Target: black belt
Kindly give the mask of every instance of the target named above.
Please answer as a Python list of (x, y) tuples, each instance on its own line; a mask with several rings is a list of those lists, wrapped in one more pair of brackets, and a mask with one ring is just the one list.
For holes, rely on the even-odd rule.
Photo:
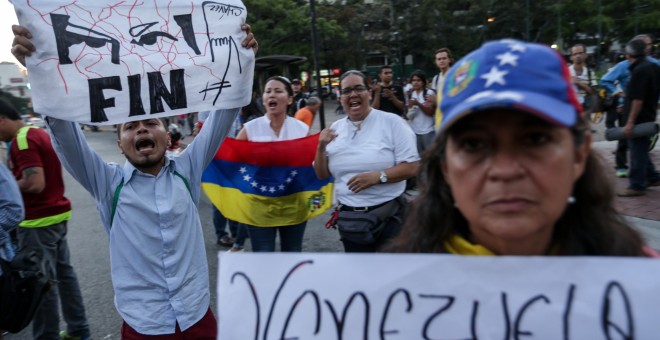
[(340, 210), (343, 211), (360, 211), (364, 212), (371, 211), (378, 208), (383, 206), (391, 202), (392, 201), (386, 201), (386, 202), (376, 205), (372, 206), (360, 207), (355, 207), (344, 205), (340, 203)]

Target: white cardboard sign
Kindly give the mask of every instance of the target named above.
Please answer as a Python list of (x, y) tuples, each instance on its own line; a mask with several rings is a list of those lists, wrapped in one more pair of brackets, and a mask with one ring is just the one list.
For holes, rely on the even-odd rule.
[(220, 339), (444, 339), (658, 339), (660, 335), (660, 260), (639, 258), (573, 257), (481, 257), (442, 255), (342, 254), (220, 253), (218, 283), (218, 318)]
[(233, 108), (247, 105), (251, 98), (254, 67), (254, 52), (241, 46), (245, 34), (239, 26), (246, 21), (247, 10), (240, 0), (201, 1), (188, 0), (142, 1), (102, 0), (13, 0), (20, 24), (31, 30), (37, 51), (26, 60), (31, 85), (35, 112), (63, 119), (94, 124), (110, 124), (219, 108)]

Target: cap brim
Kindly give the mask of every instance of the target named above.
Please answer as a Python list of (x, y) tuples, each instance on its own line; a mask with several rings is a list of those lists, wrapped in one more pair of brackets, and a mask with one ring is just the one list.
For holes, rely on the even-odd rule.
[(474, 113), (491, 110), (504, 109), (519, 111), (532, 114), (553, 124), (568, 127), (574, 126), (577, 120), (577, 113), (575, 107), (567, 102), (533, 92), (519, 91), (505, 91), (499, 92), (489, 91), (490, 95), (484, 95), (478, 99), (472, 100), (469, 98), (451, 110), (443, 113), (445, 117), (438, 131), (438, 135), (444, 133), (455, 123), (466, 116)]

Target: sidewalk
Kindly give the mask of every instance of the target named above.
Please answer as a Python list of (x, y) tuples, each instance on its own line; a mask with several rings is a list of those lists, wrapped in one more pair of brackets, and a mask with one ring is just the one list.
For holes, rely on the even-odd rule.
[[(651, 187), (646, 190), (646, 195), (635, 197), (616, 197), (616, 207), (619, 212), (624, 215), (656, 221), (660, 221), (660, 187)], [(607, 175), (612, 179), (616, 192), (622, 191), (627, 187), (629, 182), (628, 178), (616, 178), (614, 170), (615, 161), (613, 152), (616, 150), (617, 141), (601, 141), (592, 143), (593, 146), (605, 160), (607, 165)], [(651, 153), (651, 158), (655, 165), (656, 169), (660, 169), (660, 147), (656, 147)]]
[[(649, 245), (655, 249), (660, 249), (660, 187), (652, 187), (646, 190), (646, 195), (635, 197), (616, 197), (615, 202), (615, 207), (621, 214), (626, 216), (631, 222), (643, 235)], [(616, 150), (617, 141), (597, 141), (592, 144), (593, 148), (603, 157), (606, 163), (606, 170), (609, 178), (611, 178), (616, 192), (623, 190), (628, 186), (628, 178), (616, 178), (614, 169), (615, 163), (613, 152)], [(660, 169), (660, 147), (656, 147), (650, 154), (651, 158), (655, 165), (656, 169)]]

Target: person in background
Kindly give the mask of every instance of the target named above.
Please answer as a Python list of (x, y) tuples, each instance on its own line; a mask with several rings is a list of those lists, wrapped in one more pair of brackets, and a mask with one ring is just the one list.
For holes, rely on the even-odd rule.
[(435, 98), (435, 92), (431, 89), (427, 88), (427, 81), (425, 73), (420, 70), (415, 70), (410, 77), (410, 81), (412, 85), (412, 89), (408, 97), (408, 112), (407, 117), (410, 121), (411, 126), (416, 135), (417, 141), (417, 149), (420, 155), (431, 146), (435, 136), (434, 119), (436, 104), (433, 98)]
[(405, 95), (402, 87), (393, 83), (393, 70), (391, 66), (387, 65), (382, 65), (379, 75), (380, 81), (373, 86), (373, 101), (371, 106), (375, 109), (387, 112), (393, 113), (404, 118), (405, 100)]
[(432, 78), (431, 84), (431, 88), (436, 91), (436, 93), (440, 91), (444, 82), (446, 75), (450, 68), (453, 64), (454, 60), (451, 51), (447, 48), (443, 47), (435, 51), (435, 64), (439, 71), (439, 73)]
[[(622, 128), (626, 123), (627, 118), (624, 113), (625, 93), (630, 77), (629, 64), (629, 60), (625, 59), (619, 62), (600, 78), (600, 85), (610, 94), (614, 96), (618, 104), (613, 106), (613, 108), (607, 112), (606, 123), (606, 128), (612, 128), (617, 124)], [(615, 155), (615, 160), (616, 176), (622, 178), (628, 176), (628, 163), (627, 159), (628, 143), (627, 139), (622, 139), (617, 142), (617, 147)], [(646, 45), (644, 51), (646, 60), (655, 64), (660, 65), (659, 61), (651, 56), (653, 39), (649, 34), (639, 34), (632, 39), (641, 39), (645, 41)]]
[(197, 112), (191, 112), (186, 115), (186, 119), (189, 130), (188, 136), (192, 136), (193, 134)]
[[(12, 173), (8, 170), (4, 164), (0, 163), (0, 189), (0, 258), (5, 261), (11, 261), (15, 254), (15, 250), (9, 233), (14, 230), (25, 217), (25, 212), (23, 204), (23, 200), (16, 180)], [(3, 274), (0, 268), (0, 276)]]
[(419, 157), (415, 143), (415, 135), (405, 120), (394, 114), (375, 109), (370, 106), (370, 94), (364, 74), (358, 71), (352, 70), (346, 72), (340, 77), (342, 106), (347, 115), (346, 119), (340, 119), (321, 132), (313, 168), (318, 178), (326, 179), (332, 176), (335, 181), (335, 193), (338, 201), (337, 214), (345, 211), (376, 215), (383, 223), (378, 230), (373, 230), (373, 241), (367, 243), (355, 238), (353, 234), (338, 225), (340, 237), (346, 252), (375, 252), (384, 244), (399, 233), (404, 212), (404, 201), (401, 197), (405, 189), (405, 180), (412, 177), (416, 174)]
[[(11, 141), (9, 164), (20, 189), (26, 211), (26, 219), (21, 222), (16, 234), (19, 249), (37, 249), (42, 252), (44, 260), (48, 265), (47, 275), (58, 282), (58, 289), (51, 289), (36, 312), (32, 324), (33, 337), (37, 339), (67, 337), (87, 339), (91, 336), (76, 272), (70, 262), (70, 254), (67, 240), (68, 222), (71, 217), (71, 203), (64, 195), (65, 190), (61, 164), (54, 150), (48, 133), (43, 129), (27, 126), (16, 109), (8, 101), (0, 100), (0, 141)], [(59, 314), (60, 304), (67, 329), (61, 333), (59, 327)], [(75, 132), (80, 133), (77, 124)]]
[[(286, 115), (294, 103), (294, 93), (291, 82), (286, 78), (279, 76), (268, 78), (263, 93), (263, 102), (266, 109), (266, 115), (247, 122), (239, 133), (236, 139), (258, 142), (280, 141), (301, 138), (309, 135), (309, 127), (302, 122)], [(301, 252), (304, 233), (307, 221), (296, 225), (275, 227), (266, 227), (247, 225), (253, 252), (275, 252), (275, 239), (279, 231), (281, 252)]]
[[(487, 43), (462, 59), (449, 71), (442, 93), (443, 120), (432, 148), (423, 156), (419, 177), (420, 194), (413, 203), (412, 210), (401, 233), (388, 247), (388, 251), (420, 253), (448, 253), (460, 255), (574, 256), (578, 255), (633, 256), (656, 255), (644, 246), (640, 236), (614, 208), (614, 194), (599, 156), (592, 149), (588, 122), (575, 96), (566, 64), (561, 56), (547, 46), (512, 40), (502, 40)], [(465, 78), (461, 71), (470, 68), (473, 74)], [(500, 64), (505, 55), (514, 63)]]
[(302, 108), (306, 107), (307, 103), (307, 97), (302, 89), (302, 84), (300, 80), (295, 77), (291, 82), (292, 87), (294, 96), (293, 100), (294, 104), (292, 107), (293, 111), (289, 110), (291, 116), (296, 112)]
[(569, 67), (569, 72), (572, 78), (574, 86), (574, 90), (576, 91), (578, 100), (582, 106), (587, 116), (594, 112), (596, 103), (592, 102), (596, 94), (594, 88), (597, 84), (597, 80), (593, 71), (588, 66), (586, 62), (588, 58), (585, 44), (575, 44), (571, 49), (571, 54), (570, 58), (572, 63)]
[(448, 48), (443, 47), (435, 51), (434, 58), (435, 64), (439, 71), (440, 72), (431, 79), (431, 87), (436, 93), (429, 95), (428, 99), (436, 103), (436, 110), (434, 120), (434, 127), (436, 128), (439, 126), (442, 119), (442, 113), (439, 107), (438, 102), (447, 73), (454, 62), (454, 58), (451, 52)]
[[(75, 122), (47, 117), (53, 146), (66, 169), (96, 200), (102, 223), (109, 239), (111, 273), (117, 311), (124, 321), (121, 327), (121, 339), (147, 339), (154, 335), (166, 338), (217, 339), (217, 322), (210, 308), (210, 297), (208, 267), (198, 207), (201, 188), (201, 175), (218, 150), (239, 110), (235, 108), (212, 113), (205, 122), (206, 126), (186, 149), (177, 156), (166, 156), (168, 137), (166, 126), (161, 119), (153, 118), (119, 124), (117, 145), (126, 158), (126, 164), (107, 163), (91, 148)], [(32, 35), (25, 27), (14, 25), (13, 55), (24, 65), (26, 57), (39, 50), (31, 41)], [(252, 49), (256, 55), (257, 43), (247, 23), (240, 26), (246, 35), (241, 47)], [(87, 331), (70, 335), (90, 336)], [(49, 322), (58, 325), (57, 318), (49, 318)], [(72, 297), (64, 301), (70, 304), (77, 301)], [(56, 164), (56, 157), (47, 164)], [(47, 211), (54, 212), (53, 205)]]
[(306, 106), (298, 110), (295, 114), (294, 118), (295, 118), (303, 122), (311, 129), (314, 118), (319, 109), (321, 105), (321, 101), (317, 96), (312, 96), (307, 99), (307, 103)]
[(629, 136), (628, 143), (630, 151), (630, 167), (628, 188), (617, 194), (622, 197), (640, 196), (645, 195), (647, 187), (660, 186), (660, 174), (656, 169), (649, 156), (651, 140), (650, 136), (630, 138), (634, 126), (638, 124), (647, 123), (656, 121), (658, 105), (658, 100), (660, 96), (660, 66), (645, 59), (645, 50), (648, 42), (643, 39), (633, 39), (626, 46), (626, 56), (629, 62), (631, 75), (625, 93), (625, 99), (624, 112), (626, 117), (626, 123), (623, 129), (624, 135)]
[(168, 155), (173, 155), (171, 156), (177, 155), (182, 152), (185, 148), (185, 146), (181, 145), (180, 141), (183, 139), (183, 135), (179, 125), (173, 123), (168, 126), (168, 132), (170, 137), (170, 141), (166, 153)]
[[(25, 217), (25, 213), (21, 194), (14, 176), (6, 167), (3, 162), (0, 162), (0, 189), (0, 260), (9, 262), (14, 258), (15, 254), (14, 245), (11, 238), (10, 232), (14, 230)], [(3, 273), (0, 267), (0, 286), (2, 286), (3, 277)], [(0, 340), (3, 339), (6, 332), (0, 329)]]

